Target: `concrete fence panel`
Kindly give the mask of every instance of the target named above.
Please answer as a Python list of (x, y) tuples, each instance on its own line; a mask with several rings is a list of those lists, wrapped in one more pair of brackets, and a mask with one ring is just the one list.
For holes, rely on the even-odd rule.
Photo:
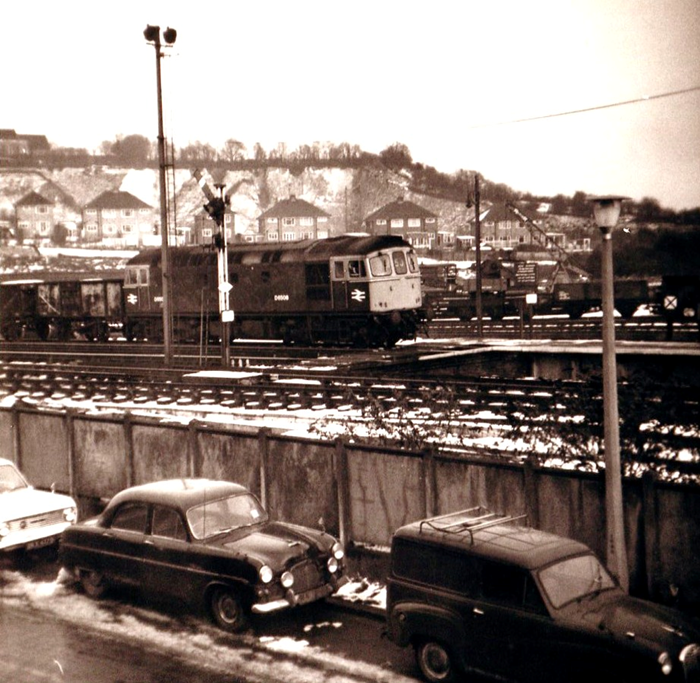
[(190, 446), (186, 427), (169, 425), (165, 426), (134, 423), (132, 431), (133, 457), (133, 484), (136, 485), (158, 480), (187, 477), (191, 475), (192, 469)]
[(73, 426), (74, 458), (74, 489), (82, 495), (95, 498), (110, 498), (129, 484), (127, 456), (128, 450), (126, 444), (124, 424), (120, 422), (93, 419), (75, 418), (72, 422)]
[(353, 540), (370, 544), (387, 545), (393, 531), (404, 524), (421, 518), (426, 508), (424, 471), (422, 459), (414, 455), (370, 451), (347, 447), (348, 488), (350, 525)]
[(194, 475), (214, 479), (220, 479), (232, 481), (245, 486), (259, 496), (261, 476), (260, 471), (260, 455), (258, 451), (258, 442), (255, 436), (197, 430), (196, 435), (196, 466)]
[(338, 517), (337, 488), (333, 463), (333, 449), (326, 444), (284, 438), (269, 440), (266, 456), (267, 484), (267, 501), (271, 514), (275, 518), (310, 527), (318, 527), (323, 519), (323, 526), (337, 535), (339, 526)]
[(48, 489), (55, 483), (57, 490), (69, 490), (71, 486), (71, 474), (68, 453), (69, 447), (65, 415), (19, 413), (19, 427), (21, 434), (21, 449), (20, 466), (30, 482), (38, 488)]

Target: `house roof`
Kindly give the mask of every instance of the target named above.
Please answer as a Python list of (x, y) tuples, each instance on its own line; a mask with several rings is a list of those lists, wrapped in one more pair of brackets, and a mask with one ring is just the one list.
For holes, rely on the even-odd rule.
[(139, 199), (130, 193), (123, 191), (105, 191), (85, 206), (85, 208), (93, 209), (132, 209), (153, 208), (153, 207)]
[(259, 216), (259, 220), (273, 217), (277, 218), (298, 217), (329, 217), (330, 214), (323, 210), (304, 200), (291, 195), (288, 199), (280, 200), (273, 206)]
[(42, 195), (35, 191), (31, 191), (16, 202), (15, 206), (30, 206), (49, 205), (53, 205), (53, 202)]
[(406, 218), (437, 218), (436, 214), (410, 201), (405, 200), (401, 197), (395, 201), (387, 204), (365, 218), (365, 222), (379, 219)]
[[(497, 223), (505, 221), (521, 221), (520, 217), (514, 212), (504, 203), (497, 203), (484, 210), (481, 214), (480, 218), (482, 222), (490, 222)], [(529, 211), (521, 209), (518, 210), (533, 222), (541, 220), (541, 216), (534, 215)]]

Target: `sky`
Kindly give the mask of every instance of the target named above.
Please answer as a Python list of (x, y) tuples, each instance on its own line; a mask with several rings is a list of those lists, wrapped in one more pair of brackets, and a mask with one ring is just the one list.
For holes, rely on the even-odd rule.
[(94, 148), (121, 135), (140, 134), (156, 141), (158, 124), (155, 50), (142, 35), (147, 24), (176, 28), (178, 38), (162, 59), (165, 134), (178, 148), (197, 141), (220, 148), (228, 138), (241, 141), (251, 150), (257, 141), (268, 151), (283, 141), (289, 149), (316, 141), (347, 142), (374, 154), (397, 142), (406, 145), (414, 160), (449, 174), (460, 169), (479, 171), (486, 179), (537, 195), (618, 194), (637, 200), (650, 197), (674, 211), (700, 207), (700, 0), (352, 0), (210, 0), (204, 3), (179, 0), (72, 0), (4, 1), (0, 7), (0, 62), (3, 71), (0, 128), (45, 135), (54, 146)]

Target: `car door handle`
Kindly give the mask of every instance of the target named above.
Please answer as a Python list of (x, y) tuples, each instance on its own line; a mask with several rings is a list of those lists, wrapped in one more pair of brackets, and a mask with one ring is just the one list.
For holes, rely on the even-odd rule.
[(481, 616), (485, 614), (484, 611), (479, 608), (475, 607), (474, 609), (473, 607), (473, 613), (476, 615)]

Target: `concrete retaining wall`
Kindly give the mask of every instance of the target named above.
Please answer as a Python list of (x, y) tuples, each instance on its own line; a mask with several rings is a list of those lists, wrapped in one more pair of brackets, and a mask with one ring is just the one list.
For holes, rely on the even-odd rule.
[[(69, 492), (80, 501), (82, 516), (96, 512), (113, 494), (128, 486), (165, 478), (199, 476), (240, 482), (258, 495), (275, 518), (310, 526), (321, 525), (354, 547), (388, 546), (394, 529), (413, 520), (478, 505), (513, 514), (526, 513), (532, 526), (581, 540), (605, 557), (605, 501), (603, 476), (513, 464), (473, 457), (456, 457), (271, 435), (267, 430), (254, 430), (193, 422), (183, 425), (125, 415), (97, 416), (16, 408), (0, 410), (0, 436), (4, 445), (2, 455), (16, 461), (35, 486)], [(700, 486), (665, 484), (648, 477), (622, 482), (631, 593), (700, 610)]]

